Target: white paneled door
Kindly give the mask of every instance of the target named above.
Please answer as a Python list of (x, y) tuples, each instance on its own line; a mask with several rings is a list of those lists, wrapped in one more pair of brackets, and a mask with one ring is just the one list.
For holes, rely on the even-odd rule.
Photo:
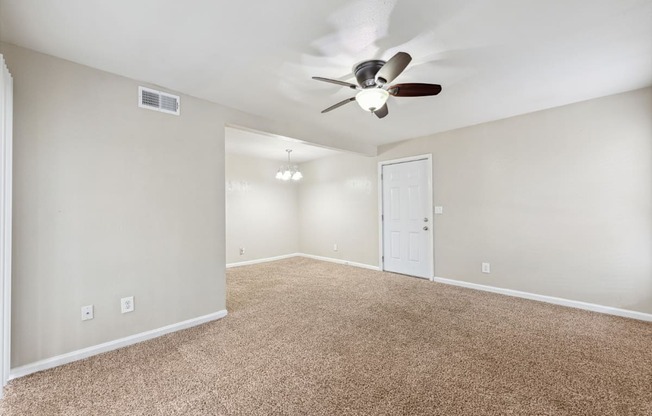
[(431, 169), (430, 159), (423, 159), (397, 163), (383, 164), (381, 170), (382, 192), (382, 242), (383, 270), (430, 279), (433, 277), (432, 217), (432, 196), (430, 175)]

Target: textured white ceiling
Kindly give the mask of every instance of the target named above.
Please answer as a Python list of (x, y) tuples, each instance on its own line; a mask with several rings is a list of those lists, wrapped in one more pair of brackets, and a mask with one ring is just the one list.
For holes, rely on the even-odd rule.
[[(375, 145), (457, 128), (652, 85), (652, 0), (400, 0), (315, 1), (121, 0), (0, 0), (0, 35), (2, 40), (100, 69), (149, 82), (272, 119), (289, 121)], [(390, 116), (380, 120), (351, 103), (325, 115), (319, 111), (352, 95), (351, 90), (309, 79), (314, 75), (353, 81), (350, 70), (355, 63), (372, 58), (387, 59), (400, 50), (411, 54), (415, 60), (395, 82), (441, 83), (444, 91), (437, 97), (389, 98)]]

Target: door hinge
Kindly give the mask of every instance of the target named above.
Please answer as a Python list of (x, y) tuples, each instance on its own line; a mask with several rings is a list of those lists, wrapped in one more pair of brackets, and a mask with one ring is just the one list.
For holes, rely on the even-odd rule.
[(384, 219), (384, 214), (381, 214), (381, 221), (385, 220)]

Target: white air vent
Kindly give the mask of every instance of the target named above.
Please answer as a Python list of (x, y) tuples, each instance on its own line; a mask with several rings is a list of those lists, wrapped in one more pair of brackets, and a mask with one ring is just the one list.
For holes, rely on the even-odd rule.
[(179, 115), (180, 113), (180, 97), (140, 86), (139, 89), (139, 107)]

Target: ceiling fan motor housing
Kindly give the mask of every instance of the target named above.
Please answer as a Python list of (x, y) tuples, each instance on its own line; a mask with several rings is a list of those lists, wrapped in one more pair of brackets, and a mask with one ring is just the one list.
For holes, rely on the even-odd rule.
[(383, 66), (387, 62), (380, 60), (368, 60), (360, 63), (354, 67), (354, 73), (357, 81), (359, 85), (363, 88), (371, 88), (376, 86), (375, 77), (378, 72)]

